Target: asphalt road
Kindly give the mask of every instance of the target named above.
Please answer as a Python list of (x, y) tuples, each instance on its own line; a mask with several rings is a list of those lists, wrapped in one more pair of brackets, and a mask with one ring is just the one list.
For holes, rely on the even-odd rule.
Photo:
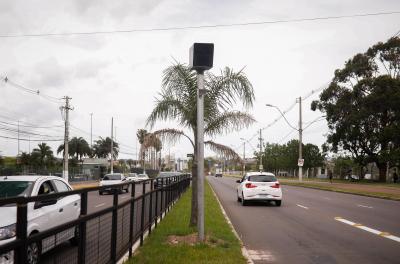
[(272, 203), (254, 203), (244, 207), (237, 202), (236, 189), (236, 179), (227, 177), (219, 178), (207, 177), (250, 255), (255, 263), (396, 263), (400, 263), (400, 202), (361, 196), (338, 193), (291, 186), (283, 186), (283, 202), (281, 207), (277, 207)]

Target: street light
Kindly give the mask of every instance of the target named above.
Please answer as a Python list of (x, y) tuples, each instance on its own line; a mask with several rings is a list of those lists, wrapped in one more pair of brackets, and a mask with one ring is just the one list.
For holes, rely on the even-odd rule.
[(267, 107), (272, 107), (278, 110), (281, 115), (289, 126), (293, 129), (299, 132), (299, 157), (298, 161), (299, 173), (299, 180), (301, 183), (302, 179), (302, 168), (304, 161), (302, 157), (302, 131), (303, 133), (302, 125), (302, 98), (300, 97), (298, 98), (299, 106), (299, 127), (298, 129), (291, 125), (287, 119), (286, 118), (284, 114), (280, 109), (280, 108), (271, 104), (266, 104)]
[(242, 166), (243, 175), (244, 177), (245, 171), (245, 146), (246, 140), (245, 138), (241, 138), (239, 139), (243, 141), (243, 168)]

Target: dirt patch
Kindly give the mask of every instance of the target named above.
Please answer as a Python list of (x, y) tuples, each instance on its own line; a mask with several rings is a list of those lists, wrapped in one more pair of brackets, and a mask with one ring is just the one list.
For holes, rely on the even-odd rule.
[[(193, 233), (185, 236), (181, 236), (171, 235), (167, 237), (167, 243), (170, 245), (180, 245), (184, 244), (192, 246), (199, 244), (197, 233)], [(213, 247), (220, 246), (225, 247), (229, 247), (229, 244), (223, 240), (214, 238), (210, 236), (206, 236), (205, 244), (206, 244)]]

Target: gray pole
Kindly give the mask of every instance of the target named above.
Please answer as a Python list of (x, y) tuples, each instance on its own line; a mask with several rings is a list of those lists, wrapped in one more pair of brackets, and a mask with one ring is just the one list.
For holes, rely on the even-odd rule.
[(263, 171), (262, 156), (262, 140), (263, 142), (262, 135), (262, 129), (260, 129), (259, 133), (260, 139), (259, 137), (260, 143), (259, 142), (260, 146), (260, 165), (259, 167), (260, 171)]
[(110, 153), (111, 151), (110, 167), (110, 172), (112, 175), (113, 171), (113, 118), (112, 116), (111, 125), (111, 146)]
[(67, 182), (69, 178), (68, 172), (69, 174), (68, 165), (68, 164), (69, 144), (68, 146), (69, 138), (69, 110), (72, 110), (69, 105), (69, 100), (73, 98), (71, 98), (67, 96), (64, 97), (65, 101), (65, 106), (63, 107), (65, 111), (65, 126), (64, 145), (64, 161), (63, 159), (64, 165), (63, 177)]
[(198, 85), (197, 94), (197, 157), (198, 165), (197, 163), (198, 191), (198, 239), (203, 242), (205, 237), (204, 232), (204, 71), (197, 71), (197, 87)]
[(19, 121), (18, 119), (18, 149), (17, 156), (19, 156), (20, 152), (20, 133), (19, 128), (20, 130)]
[(91, 119), (91, 126), (90, 133), (91, 131), (90, 140), (90, 146), (92, 149), (92, 121), (93, 113), (90, 113)]
[(243, 142), (243, 165), (242, 167), (243, 177), (245, 173), (245, 142), (246, 142), (244, 138), (240, 138)]
[[(299, 97), (299, 159), (302, 159), (302, 131), (303, 133), (302, 124), (302, 99), (303, 98)], [(301, 183), (303, 175), (302, 174), (302, 166), (299, 166), (299, 180)]]

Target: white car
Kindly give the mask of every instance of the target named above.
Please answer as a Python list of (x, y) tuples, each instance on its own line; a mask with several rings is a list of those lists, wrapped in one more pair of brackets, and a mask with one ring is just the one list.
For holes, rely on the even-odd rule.
[(149, 178), (147, 174), (141, 174), (133, 173), (129, 173), (127, 179), (135, 182), (146, 180), (150, 179)]
[(237, 200), (242, 203), (243, 206), (247, 204), (248, 201), (274, 201), (277, 206), (281, 206), (282, 200), (282, 192), (280, 184), (274, 174), (266, 172), (250, 172), (245, 174), (242, 180), (237, 180), (237, 182), (241, 184), (237, 186)]
[[(63, 224), (78, 219), (80, 214), (80, 195), (71, 195), (54, 199), (28, 203), (27, 207), (28, 213), (28, 219), (27, 232), (28, 236)], [(20, 196), (28, 197), (69, 191), (73, 188), (62, 178), (53, 176), (2, 176), (0, 179), (0, 198)], [(70, 240), (73, 244), (77, 244), (77, 231), (74, 227), (58, 234), (44, 239), (40, 242), (28, 245), (28, 264), (34, 264), (38, 263), (40, 255), (48, 251), (58, 245), (66, 241)], [(16, 233), (16, 205), (6, 205), (0, 207), (0, 246), (14, 240)], [(11, 252), (0, 256), (0, 263), (13, 263), (13, 253)]]
[[(99, 184), (99, 186), (109, 186), (111, 187), (104, 190), (99, 190), (99, 194), (101, 195), (105, 192), (112, 192), (115, 188), (112, 187), (112, 185), (120, 184), (126, 182), (126, 179), (124, 175), (120, 173), (115, 173), (111, 174), (106, 174), (101, 180)], [(116, 187), (121, 191), (126, 190), (124, 191), (129, 192), (129, 185), (126, 185), (121, 187)]]

